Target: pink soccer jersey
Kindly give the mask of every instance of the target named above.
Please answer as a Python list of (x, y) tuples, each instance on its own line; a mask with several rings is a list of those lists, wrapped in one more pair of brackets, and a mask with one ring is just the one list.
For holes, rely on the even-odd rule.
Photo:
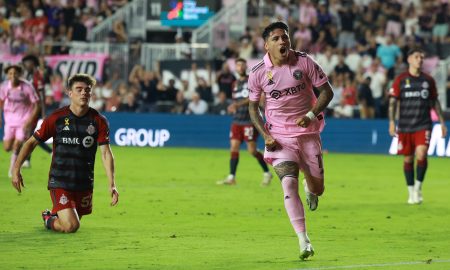
[(280, 67), (273, 66), (268, 54), (265, 55), (263, 60), (252, 68), (249, 78), (248, 84), (250, 92), (249, 99), (256, 102), (260, 99), (262, 93), (264, 92), (266, 99), (265, 115), (266, 119), (266, 127), (272, 136), (279, 135), (285, 137), (295, 137), (302, 134), (320, 133), (324, 126), (324, 120), (322, 112), (307, 128), (303, 128), (296, 125), (295, 120), (306, 114), (315, 104), (317, 99), (314, 94), (313, 87), (319, 87), (326, 83), (328, 79), (322, 69), (310, 56), (305, 53), (293, 51), (291, 50), (289, 56), (289, 65), (284, 65)]
[(3, 106), (3, 110), (4, 114), (5, 124), (12, 127), (20, 127), (28, 120), (32, 113), (33, 109), (33, 104), (38, 102), (39, 98), (37, 94), (32, 85), (25, 81), (21, 80), (19, 86), (15, 88), (13, 88), (10, 81), (7, 81), (0, 86), (0, 99), (4, 102)]

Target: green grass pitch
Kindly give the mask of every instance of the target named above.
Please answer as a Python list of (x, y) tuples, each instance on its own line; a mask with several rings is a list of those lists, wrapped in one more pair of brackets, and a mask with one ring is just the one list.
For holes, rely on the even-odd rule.
[[(45, 230), (39, 213), (52, 205), (46, 186), (50, 157), (38, 148), (34, 152), (31, 169), (23, 169), (26, 189), (19, 196), (13, 189), (7, 176), (9, 155), (2, 151), (0, 157), (0, 269), (240, 269), (450, 269), (450, 179), (448, 158), (430, 158), (424, 189), (424, 204), (412, 206), (406, 204), (407, 194), (402, 171), (402, 158), (388, 155), (324, 154), (326, 190), (316, 212), (306, 211), (308, 231), (317, 254), (311, 260), (304, 262), (298, 261), (298, 243), (284, 210), (282, 191), (278, 180), (274, 180), (270, 187), (261, 187), (262, 173), (256, 161), (247, 152), (242, 152), (237, 176), (238, 186), (218, 186), (214, 183), (227, 175), (229, 159), (228, 150), (172, 148), (113, 148), (116, 159), (117, 182), (120, 193), (120, 201), (118, 207), (110, 207), (106, 180), (100, 157), (97, 156), (93, 214), (82, 218), (80, 230), (74, 234), (57, 234)], [(299, 195), (304, 199), (302, 190)]]

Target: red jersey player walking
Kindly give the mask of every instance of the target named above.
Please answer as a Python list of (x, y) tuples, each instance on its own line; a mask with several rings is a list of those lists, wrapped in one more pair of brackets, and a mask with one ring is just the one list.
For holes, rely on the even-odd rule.
[[(432, 126), (430, 110), (435, 109), (441, 125), (443, 138), (447, 135), (447, 130), (439, 101), (437, 98), (437, 91), (435, 81), (431, 76), (421, 71), (425, 54), (421, 48), (415, 47), (408, 52), (407, 60), (409, 65), (407, 71), (397, 76), (390, 90), (389, 113), (389, 132), (391, 136), (397, 136), (395, 122), (396, 108), (399, 107), (398, 123), (397, 127), (398, 139), (398, 154), (404, 155), (404, 173), (409, 193), (408, 204), (419, 204), (423, 201), (422, 194), (422, 186), (427, 168), (427, 154)], [(416, 177), (414, 180), (414, 155), (417, 161), (416, 166)]]
[(231, 154), (230, 161), (230, 172), (226, 180), (218, 181), (217, 184), (222, 185), (233, 185), (237, 183), (235, 177), (239, 159), (239, 154), (240, 146), (244, 140), (247, 144), (248, 152), (255, 157), (263, 170), (263, 179), (261, 184), (265, 186), (269, 185), (273, 177), (269, 171), (268, 167), (263, 158), (263, 156), (257, 149), (256, 142), (259, 134), (253, 125), (251, 121), (248, 109), (249, 97), (248, 83), (247, 66), (246, 60), (242, 58), (235, 59), (236, 68), (239, 78), (232, 84), (234, 84), (232, 92), (233, 102), (228, 108), (229, 113), (233, 114), (233, 120), (230, 132), (230, 150)]
[(109, 127), (106, 118), (93, 109), (89, 107), (89, 103), (92, 90), (96, 82), (91, 76), (84, 74), (77, 74), (67, 79), (68, 94), (71, 101), (70, 105), (57, 110), (45, 119), (42, 125), (24, 145), (14, 166), (12, 183), (19, 193), (24, 184), (20, 171), (21, 165), (39, 143), (53, 137), (53, 155), (49, 175), (48, 186), (53, 204), (53, 211), (43, 211), (44, 225), (49, 229), (60, 232), (76, 232), (80, 225), (81, 216), (90, 214), (92, 210), (92, 201), (95, 157), (98, 143), (100, 147), (103, 164), (109, 181), (109, 186), (112, 199), (111, 205), (117, 205), (119, 195), (116, 188), (114, 172), (114, 158), (109, 145)]

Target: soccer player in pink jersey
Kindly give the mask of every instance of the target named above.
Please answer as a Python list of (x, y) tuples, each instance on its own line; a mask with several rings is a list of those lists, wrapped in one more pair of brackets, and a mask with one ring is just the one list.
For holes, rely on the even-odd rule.
[(38, 103), (39, 99), (32, 85), (24, 80), (20, 79), (22, 72), (22, 67), (15, 65), (6, 67), (5, 72), (7, 75), (7, 79), (0, 87), (0, 126), (1, 128), (2, 114), (3, 110), (5, 123), (4, 130), (3, 144), (5, 151), (9, 152), (12, 151), (8, 176), (12, 177), (12, 168), (22, 145), (28, 131), (32, 126), (33, 122), (37, 119), (39, 108)]
[[(250, 92), (249, 99), (249, 112), (253, 123), (265, 141), (265, 150), (264, 157), (274, 168), (281, 182), (284, 194), (284, 204), (292, 225), (299, 238), (300, 250), (300, 259), (304, 260), (315, 253), (306, 232), (304, 208), (298, 193), (298, 184), (299, 170), (303, 172), (305, 180), (303, 182), (306, 195), (306, 201), (311, 211), (318, 207), (318, 197), (324, 192), (324, 170), (323, 166), (320, 133), (324, 125), (324, 118), (323, 111), (331, 100), (333, 96), (333, 91), (327, 77), (320, 66), (308, 54), (292, 50), (287, 25), (281, 22), (275, 22), (266, 27), (262, 35), (267, 53), (262, 61), (254, 66), (251, 71), (248, 84)], [(265, 124), (259, 112), (259, 100), (263, 93), (265, 97)], [(313, 91), (314, 86), (319, 92), (317, 99)]]

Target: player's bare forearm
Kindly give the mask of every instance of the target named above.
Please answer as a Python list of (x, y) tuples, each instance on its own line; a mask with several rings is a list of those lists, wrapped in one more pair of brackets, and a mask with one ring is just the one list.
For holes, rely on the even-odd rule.
[(102, 161), (107, 177), (109, 181), (110, 187), (115, 187), (115, 174), (114, 157), (113, 155), (109, 144), (107, 144), (101, 146)]
[(264, 127), (264, 123), (261, 115), (259, 112), (259, 102), (249, 101), (249, 112), (251, 120), (253, 124), (260, 134), (265, 138), (269, 136), (269, 135)]
[(445, 125), (445, 120), (443, 115), (441, 106), (439, 101), (437, 99), (432, 101), (432, 106), (435, 110), (437, 115), (438, 115), (440, 123), (442, 124), (440, 125)]
[(317, 88), (318, 89), (320, 94), (319, 95), (316, 103), (311, 110), (316, 116), (323, 111), (324, 111), (332, 99), (334, 95), (331, 85), (328, 82)]
[(396, 107), (397, 103), (397, 99), (393, 97), (390, 97), (389, 100), (389, 104), (388, 113), (389, 121), (391, 122), (395, 122)]
[(106, 172), (107, 177), (109, 181), (109, 185), (110, 193), (112, 198), (111, 202), (111, 206), (115, 206), (118, 202), (119, 198), (119, 193), (118, 193), (115, 181), (114, 161), (114, 157), (113, 155), (109, 144), (108, 144), (100, 146), (102, 157), (102, 162)]

